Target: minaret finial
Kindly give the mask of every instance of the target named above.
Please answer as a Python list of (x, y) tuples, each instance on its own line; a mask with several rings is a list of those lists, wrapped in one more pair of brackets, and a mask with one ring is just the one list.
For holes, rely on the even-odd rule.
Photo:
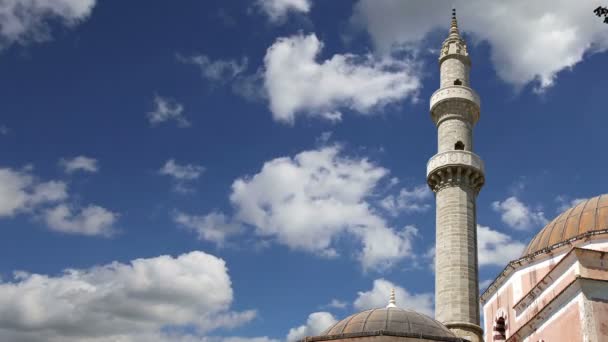
[(452, 8), (452, 13), (450, 31), (450, 36), (454, 35), (458, 35), (459, 37), (459, 32), (456, 15), (456, 9), (454, 8)]
[(391, 290), (390, 300), (389, 298), (389, 305), (388, 303), (387, 308), (394, 308), (398, 307), (396, 306), (395, 291), (393, 287)]

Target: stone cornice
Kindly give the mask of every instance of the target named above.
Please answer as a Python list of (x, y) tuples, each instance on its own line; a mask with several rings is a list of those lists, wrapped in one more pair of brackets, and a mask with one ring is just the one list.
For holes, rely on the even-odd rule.
[(478, 193), (483, 185), (485, 180), (484, 175), (484, 164), (480, 157), (471, 152), (467, 151), (453, 150), (440, 153), (432, 157), (427, 164), (427, 181), (430, 187), (434, 191), (438, 191), (446, 186), (461, 185), (469, 185)]
[[(446, 114), (450, 114), (449, 108), (444, 108), (440, 105), (449, 99), (451, 103), (461, 102), (466, 103), (468, 106), (462, 115), (466, 115), (470, 113), (472, 123), (476, 123), (479, 119), (480, 113), (480, 99), (478, 94), (471, 88), (459, 85), (455, 85), (453, 86), (443, 87), (434, 92), (431, 96), (430, 101), (430, 111), (434, 122), (438, 124), (441, 117)], [(452, 114), (461, 114), (459, 113), (451, 113)]]

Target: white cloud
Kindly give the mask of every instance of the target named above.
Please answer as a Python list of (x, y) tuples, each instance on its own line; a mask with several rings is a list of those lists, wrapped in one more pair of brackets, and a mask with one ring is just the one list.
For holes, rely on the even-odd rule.
[(343, 301), (336, 299), (332, 299), (330, 303), (326, 305), (327, 307), (339, 309), (345, 309), (348, 305), (349, 304), (345, 301)]
[(234, 60), (211, 60), (207, 55), (195, 55), (187, 57), (181, 55), (177, 55), (177, 59), (181, 62), (198, 66), (200, 69), (202, 77), (209, 80), (219, 82), (228, 82), (244, 72), (247, 68), (248, 62), (247, 58), (244, 57), (241, 62)]
[(490, 45), (491, 59), (499, 77), (518, 88), (535, 80), (539, 91), (552, 85), (558, 72), (572, 67), (583, 60), (585, 54), (608, 50), (608, 36), (605, 32), (605, 26), (593, 18), (592, 10), (596, 5), (588, 0), (581, 2), (565, 0), (546, 0), (530, 2), (525, 0), (505, 1), (470, 0), (447, 3), (441, 0), (430, 0), (422, 2), (391, 0), (360, 0), (355, 7), (352, 23), (367, 30), (379, 51), (386, 53), (397, 45), (407, 44), (416, 46), (427, 33), (436, 28), (443, 28), (446, 32), (449, 22), (450, 6), (457, 6), (460, 29), (472, 34), (476, 41), (486, 40)]
[(256, 5), (267, 15), (271, 22), (278, 23), (282, 22), (286, 19), (288, 12), (293, 12), (308, 13), (312, 6), (311, 0), (257, 0)]
[(3, 0), (0, 5), (0, 48), (4, 48), (13, 43), (25, 44), (29, 42), (38, 42), (50, 39), (51, 23), (56, 22), (60, 23), (66, 26), (73, 26), (88, 18), (97, 2), (94, 0)]
[(200, 70), (202, 79), (213, 81), (213, 86), (220, 85), (230, 85), (232, 92), (241, 97), (249, 101), (255, 102), (261, 100), (266, 99), (267, 95), (263, 85), (263, 74), (261, 68), (253, 73), (246, 73), (248, 65), (248, 59), (244, 57), (239, 61), (232, 59), (225, 59), (211, 60), (207, 55), (201, 55), (185, 56), (178, 54), (176, 59), (183, 63), (197, 66)]
[(151, 342), (149, 341), (158, 342), (281, 342), (280, 340), (270, 338), (265, 336), (261, 337), (222, 336), (200, 336), (178, 332), (133, 333), (115, 334), (110, 337), (104, 336), (86, 337), (88, 338), (62, 336), (52, 337), (38, 333), (4, 331), (0, 330), (0, 337), (12, 342)]
[(190, 127), (191, 123), (184, 117), (183, 113), (184, 109), (183, 105), (180, 104), (171, 99), (155, 95), (154, 99), (155, 107), (153, 111), (147, 113), (147, 117), (151, 125), (156, 125), (167, 121), (172, 120), (176, 121), (177, 125), (182, 128)]
[(51, 230), (73, 234), (110, 236), (115, 230), (113, 226), (119, 215), (97, 205), (90, 205), (81, 209), (76, 213), (67, 202), (69, 198), (66, 182), (54, 181), (41, 182), (31, 174), (30, 169), (17, 171), (3, 167), (0, 171), (0, 217), (10, 217), (20, 213), (27, 213), (43, 220)]
[(374, 308), (381, 308), (387, 306), (392, 289), (395, 289), (395, 294), (397, 306), (404, 308), (411, 309), (429, 316), (433, 317), (434, 313), (433, 304), (433, 294), (429, 293), (413, 294), (409, 293), (405, 288), (396, 285), (385, 278), (375, 279), (371, 290), (363, 292), (358, 292), (358, 296), (353, 305), (358, 310), (364, 310)]
[(256, 316), (256, 311), (230, 312), (233, 295), (230, 278), (224, 261), (212, 255), (195, 251), (175, 257), (167, 256), (145, 259), (136, 259), (127, 264), (117, 262), (82, 270), (67, 269), (62, 275), (54, 276), (16, 272), (13, 280), (0, 283), (0, 339), (14, 341), (44, 341), (59, 342), (94, 341), (98, 342), (189, 341), (268, 342), (268, 338), (249, 339), (236, 337), (230, 338), (196, 337), (168, 338), (161, 331), (166, 328), (192, 327), (199, 333), (205, 333), (218, 328), (233, 328), (249, 321)]
[(478, 261), (480, 267), (493, 265), (498, 266), (505, 266), (508, 262), (519, 258), (526, 245), (519, 241), (514, 240), (509, 236), (500, 232), (493, 230), (489, 227), (485, 226), (477, 225), (478, 251)]
[(95, 205), (90, 205), (81, 209), (77, 212), (65, 204), (61, 204), (55, 207), (44, 211), (44, 219), (48, 226), (53, 230), (65, 233), (93, 236), (111, 236), (115, 231), (114, 225), (119, 215), (102, 207)]
[(194, 190), (189, 186), (191, 181), (197, 180), (206, 169), (201, 165), (189, 164), (179, 165), (181, 164), (176, 163), (174, 159), (169, 159), (158, 172), (162, 175), (172, 177), (175, 183), (173, 189), (177, 192), (184, 193), (188, 193)]
[(364, 269), (376, 268), (381, 269), (392, 266), (394, 262), (411, 255), (411, 239), (416, 233), (414, 226), (396, 230), (388, 226), (384, 219), (377, 215), (368, 198), (374, 191), (379, 181), (388, 174), (387, 170), (372, 163), (366, 159), (350, 158), (339, 155), (340, 149), (337, 145), (314, 150), (301, 152), (293, 158), (284, 157), (275, 159), (265, 163), (260, 172), (252, 176), (238, 179), (232, 185), (231, 201), (235, 207), (237, 220), (254, 227), (256, 234), (262, 237), (273, 237), (280, 243), (297, 250), (302, 250), (325, 256), (336, 256), (338, 252), (334, 245), (335, 239), (345, 234), (355, 237), (362, 245), (362, 249), (357, 255)]
[(570, 199), (568, 196), (564, 195), (560, 195), (556, 197), (556, 201), (558, 204), (557, 213), (561, 213), (589, 199), (587, 198), (578, 198)]
[(176, 212), (173, 217), (175, 222), (199, 234), (198, 235), (199, 239), (209, 241), (214, 243), (221, 247), (225, 242), (228, 237), (242, 232), (242, 228), (240, 224), (233, 222), (223, 214), (218, 212), (214, 212), (204, 216), (189, 215), (181, 212)]
[(307, 336), (316, 336), (337, 322), (336, 318), (332, 314), (328, 312), (315, 312), (310, 314), (307, 320), (306, 324), (300, 326), (295, 328), (291, 328), (286, 338), (286, 342), (294, 342), (299, 340)]
[(390, 213), (395, 216), (401, 213), (423, 212), (429, 210), (431, 206), (429, 203), (424, 203), (433, 197), (432, 193), (426, 184), (422, 184), (409, 190), (406, 188), (401, 189), (397, 196), (391, 195), (384, 198), (381, 202), (381, 206)]
[(517, 197), (513, 196), (501, 202), (499, 201), (492, 202), (492, 208), (501, 214), (501, 220), (506, 224), (512, 228), (520, 230), (524, 230), (536, 227), (540, 228), (548, 222), (543, 212), (539, 210), (534, 210), (524, 204)]
[(60, 164), (64, 169), (66, 173), (72, 173), (76, 171), (81, 171), (94, 173), (98, 171), (99, 167), (98, 166), (98, 162), (96, 159), (80, 155), (71, 159), (61, 159)]
[(0, 168), (0, 217), (7, 216), (12, 216), (20, 212), (29, 211), (40, 205), (51, 203), (63, 200), (67, 198), (67, 185), (63, 182), (56, 181), (40, 182), (36, 179), (26, 170), (18, 171), (7, 168)]
[(320, 62), (315, 61), (324, 46), (313, 33), (306, 36), (300, 34), (291, 37), (278, 39), (267, 51), (265, 58), (264, 84), (269, 98), (269, 106), (275, 120), (293, 125), (297, 115), (317, 116), (333, 121), (340, 120), (341, 116), (340, 108), (344, 108), (365, 114), (380, 109), (386, 104), (403, 100), (415, 94), (420, 85), (419, 80), (408, 61), (399, 61), (389, 58), (377, 59), (370, 55), (360, 56), (348, 54), (337, 54), (327, 60)]
[(159, 172), (160, 174), (170, 176), (177, 180), (194, 180), (198, 179), (203, 172), (204, 172), (205, 168), (199, 165), (189, 164), (181, 165), (176, 163), (174, 159), (170, 159), (162, 167)]

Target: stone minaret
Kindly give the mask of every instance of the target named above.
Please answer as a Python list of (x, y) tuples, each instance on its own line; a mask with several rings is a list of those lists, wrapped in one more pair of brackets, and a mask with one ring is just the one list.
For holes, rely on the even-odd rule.
[(430, 159), (427, 165), (427, 181), (436, 198), (436, 256), (435, 311), (436, 319), (444, 324), (459, 336), (475, 341), (482, 341), (482, 331), (479, 325), (479, 304), (476, 217), (476, 198), (484, 182), (484, 167), (480, 157), (473, 153), (473, 128), (480, 116), (480, 97), (471, 89), (469, 73), (471, 65), (466, 45), (459, 32), (455, 11), (453, 11), (449, 35), (443, 43), (439, 59), (440, 69), (440, 87), (430, 98), (430, 110), (431, 116), (438, 129), (438, 153)]

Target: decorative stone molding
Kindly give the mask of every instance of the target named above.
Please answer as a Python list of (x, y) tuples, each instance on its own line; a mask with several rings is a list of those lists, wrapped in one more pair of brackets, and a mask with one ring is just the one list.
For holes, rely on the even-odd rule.
[(430, 99), (430, 109), (432, 117), (436, 124), (438, 124), (439, 117), (443, 114), (447, 114), (447, 112), (451, 111), (449, 106), (439, 106), (447, 100), (452, 100), (449, 102), (457, 104), (459, 102), (468, 104), (468, 105), (464, 112), (472, 114), (472, 122), (475, 123), (479, 120), (480, 106), (480, 99), (478, 94), (473, 89), (463, 86), (455, 85), (441, 88), (433, 93)]
[(471, 187), (477, 194), (485, 182), (484, 171), (484, 165), (480, 157), (473, 153), (468, 151), (447, 151), (436, 155), (431, 158), (427, 164), (427, 182), (431, 189), (436, 192), (446, 187), (451, 186), (465, 185)]

